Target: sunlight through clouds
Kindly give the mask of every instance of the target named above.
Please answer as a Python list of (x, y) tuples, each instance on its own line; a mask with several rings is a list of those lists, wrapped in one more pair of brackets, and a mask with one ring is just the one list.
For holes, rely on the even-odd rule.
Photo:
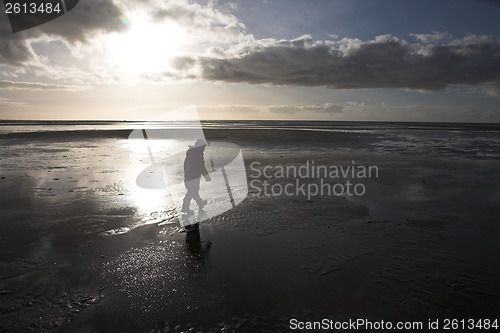
[(177, 50), (181, 37), (179, 29), (173, 24), (164, 24), (160, 25), (150, 23), (145, 20), (136, 19), (132, 21), (130, 29), (126, 34), (116, 34), (110, 38), (109, 48), (113, 61), (120, 71), (126, 75), (137, 76), (141, 74), (164, 71), (168, 65), (168, 61), (177, 54)]
[[(6, 117), (16, 117), (37, 106), (36, 115), (55, 114), (64, 110), (77, 118), (91, 106), (93, 114), (103, 114), (104, 118), (141, 118), (141, 110), (173, 108), (192, 103), (204, 105), (215, 118), (247, 117), (242, 108), (215, 110), (221, 105), (258, 107), (261, 117), (322, 117), (338, 119), (357, 115), (350, 112), (350, 93), (374, 99), (374, 106), (393, 99), (399, 106), (399, 99), (412, 97), (417, 104), (447, 104), (456, 109), (465, 103), (470, 109), (487, 108), (489, 114), (499, 109), (494, 99), (500, 97), (500, 41), (496, 27), (496, 6), (472, 3), (450, 10), (445, 4), (435, 5), (436, 12), (445, 11), (449, 17), (427, 15), (433, 11), (427, 7), (400, 3), (384, 7), (386, 11), (374, 16), (371, 5), (365, 4), (353, 11), (351, 2), (333, 1), (311, 5), (307, 2), (279, 3), (268, 1), (246, 2), (240, 1), (136, 0), (86, 0), (80, 2), (70, 13), (40, 26), (13, 35), (6, 16), (0, 21), (0, 86), (7, 88), (0, 92), (0, 98), (9, 102), (4, 108)], [(397, 19), (395, 7), (408, 14), (407, 20), (398, 26), (388, 24)], [(462, 20), (467, 13), (481, 13), (482, 21)], [(387, 114), (381, 106), (374, 114)], [(82, 103), (65, 104), (76, 99)]]

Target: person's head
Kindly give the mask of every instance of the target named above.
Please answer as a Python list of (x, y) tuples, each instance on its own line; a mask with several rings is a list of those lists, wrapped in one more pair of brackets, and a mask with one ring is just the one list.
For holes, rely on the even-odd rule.
[(198, 139), (195, 143), (194, 148), (195, 148), (203, 149), (204, 150), (206, 146), (207, 145), (205, 140), (201, 139)]

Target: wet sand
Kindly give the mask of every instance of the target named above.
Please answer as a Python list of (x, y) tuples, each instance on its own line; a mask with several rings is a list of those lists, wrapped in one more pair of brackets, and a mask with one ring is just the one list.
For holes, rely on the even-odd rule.
[[(291, 318), (303, 321), (365, 319), (391, 321), (426, 321), (436, 318), (495, 318), (500, 302), (500, 268), (497, 264), (500, 205), (500, 161), (495, 132), (433, 130), (320, 132), (316, 131), (208, 129), (204, 132), (209, 142), (227, 141), (241, 145), (249, 180), (256, 174), (249, 166), (258, 161), (259, 167), (300, 166), (313, 159), (317, 165), (377, 165), (380, 177), (362, 180), (367, 190), (363, 196), (279, 196), (259, 194), (252, 190), (243, 202), (228, 212), (201, 223), (199, 231), (186, 233), (179, 225), (176, 214), (163, 203), (163, 191), (152, 195), (135, 192), (127, 142), (129, 131), (62, 131), (50, 133), (21, 133), (2, 135), (0, 153), (0, 331), (87, 332), (214, 331), (226, 328), (229, 332), (288, 331)], [(273, 179), (274, 183), (285, 184), (290, 179)]]

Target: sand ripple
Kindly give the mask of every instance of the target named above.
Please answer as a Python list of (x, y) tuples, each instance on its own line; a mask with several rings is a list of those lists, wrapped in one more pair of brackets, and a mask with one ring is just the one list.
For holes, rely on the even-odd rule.
[(244, 228), (255, 234), (263, 235), (286, 230), (313, 228), (320, 226), (328, 226), (339, 222), (362, 217), (367, 215), (367, 210), (365, 206), (350, 202), (341, 197), (315, 198), (309, 201), (305, 198), (266, 197), (250, 195), (245, 201), (232, 210), (213, 218), (208, 222), (218, 225)]

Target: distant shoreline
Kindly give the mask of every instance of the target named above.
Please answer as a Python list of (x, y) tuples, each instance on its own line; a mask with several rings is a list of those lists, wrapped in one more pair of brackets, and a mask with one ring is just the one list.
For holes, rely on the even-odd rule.
[[(219, 130), (277, 130), (324, 132), (357, 131), (404, 130), (421, 130), (430, 131), (434, 130), (449, 131), (474, 131), (495, 132), (500, 131), (500, 123), (465, 123), (423, 122), (378, 122), (356, 121), (314, 121), (240, 120), (236, 121), (222, 120), (215, 121), (200, 121), (204, 131)], [(0, 120), (0, 137), (13, 135), (17, 136), (23, 134), (36, 135), (33, 133), (63, 133), (73, 136), (90, 135), (100, 137), (110, 135), (114, 137), (126, 137), (131, 130), (139, 128), (148, 129), (162, 129), (175, 130), (180, 129), (184, 130), (197, 127), (198, 122), (182, 121), (102, 121), (98, 120), (86, 121), (72, 121), (63, 120), (59, 121), (47, 120), (40, 121), (36, 120), (21, 121), (15, 120)]]
[[(417, 121), (389, 121), (367, 120), (358, 121), (342, 120), (257, 120), (248, 119), (244, 120), (211, 119), (213, 120), (201, 120), (201, 123), (276, 123), (287, 123), (336, 124), (358, 124), (381, 125), (387, 124), (400, 125), (410, 124), (415, 125), (444, 125), (442, 126), (457, 125), (471, 126), (478, 125), (485, 125), (500, 126), (500, 123), (496, 122), (449, 122)], [(111, 119), (103, 120), (88, 119), (74, 120), (57, 120), (53, 119), (45, 120), (0, 119), (0, 126), (7, 124), (11, 125), (32, 124), (79, 124), (98, 124), (145, 123), (143, 122), (160, 123), (164, 121), (152, 121), (147, 119), (141, 120), (115, 120)], [(181, 123), (184, 121), (172, 121), (172, 123)]]

